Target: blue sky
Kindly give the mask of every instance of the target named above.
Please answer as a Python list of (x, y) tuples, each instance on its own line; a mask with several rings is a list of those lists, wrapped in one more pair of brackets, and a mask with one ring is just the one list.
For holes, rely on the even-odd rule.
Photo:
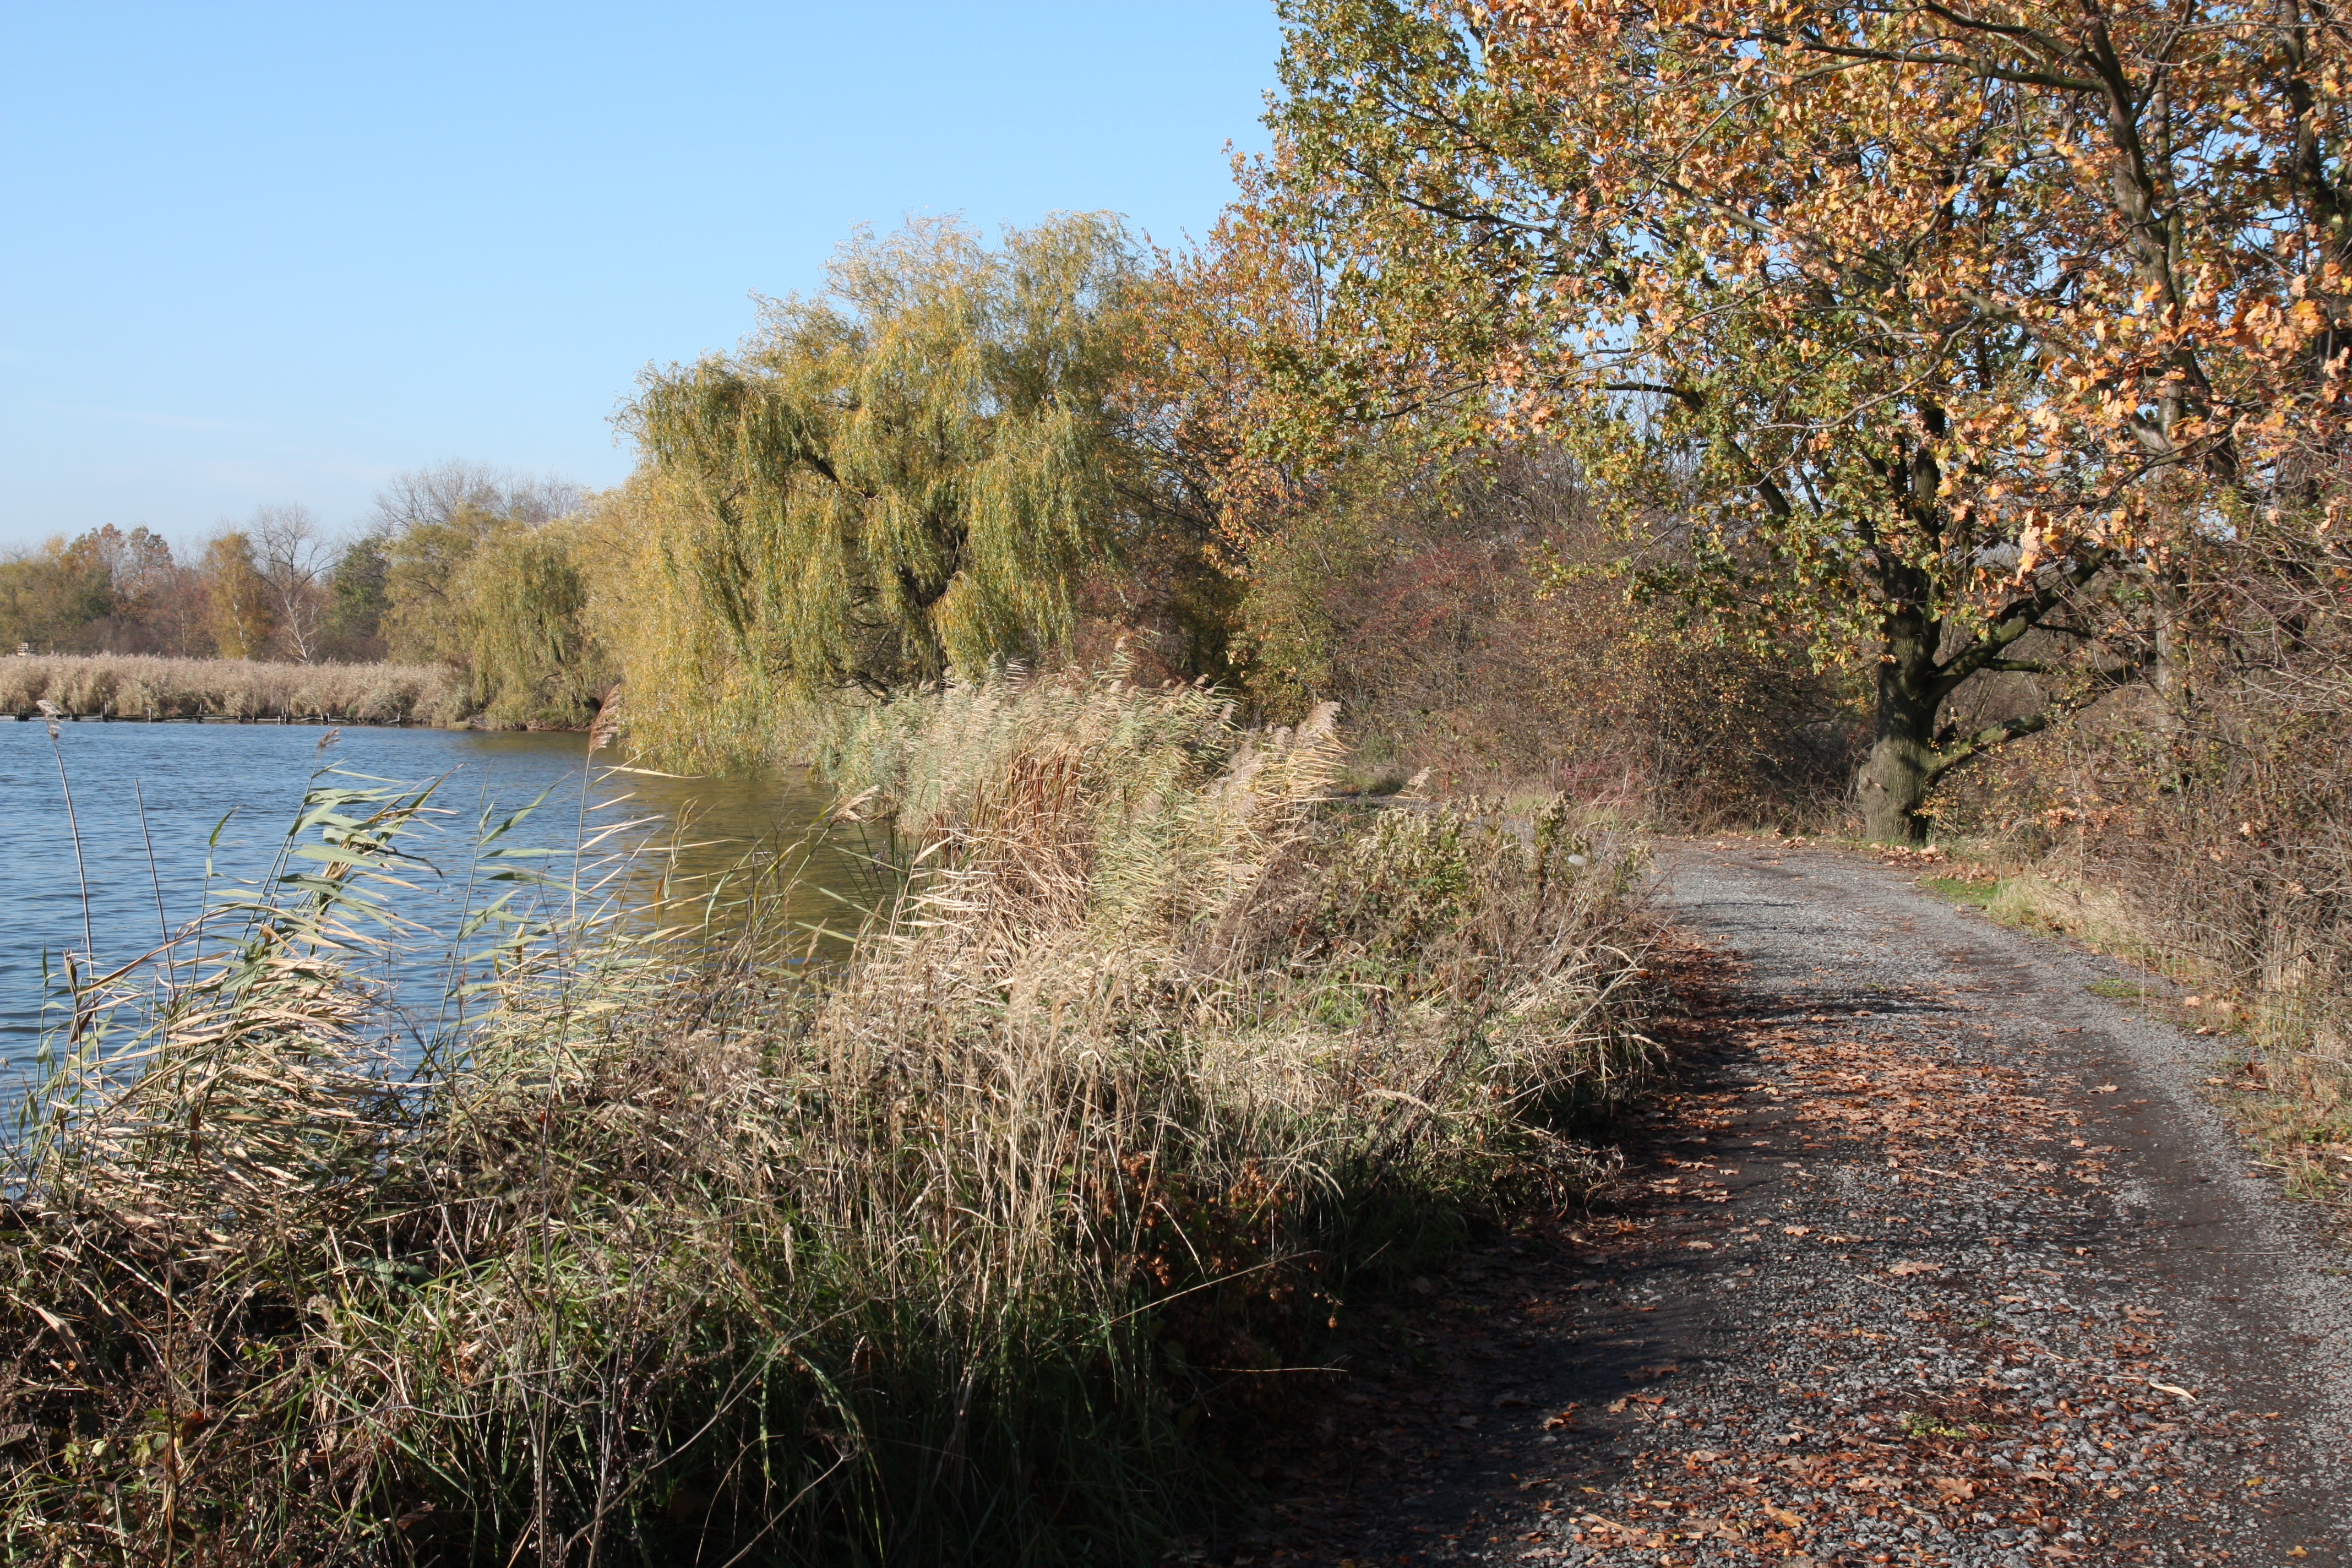
[(604, 485), (627, 471), (608, 419), (643, 366), (731, 346), (753, 321), (749, 296), (818, 286), (826, 254), (858, 222), (890, 227), (909, 213), (959, 213), (989, 228), (1060, 209), (1120, 210), (1164, 242), (1206, 227), (1229, 190), (1224, 143), (1255, 150), (1279, 36), (1271, 0), (1099, 0), (1097, 4), (894, 5), (103, 5), (0, 0), (0, 546), (137, 521), (185, 542), (265, 502), (304, 502), (338, 528), (357, 521), (389, 473), (454, 457)]

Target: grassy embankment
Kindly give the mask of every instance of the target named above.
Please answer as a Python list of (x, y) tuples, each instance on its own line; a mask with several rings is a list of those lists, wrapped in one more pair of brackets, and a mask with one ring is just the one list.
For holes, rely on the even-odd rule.
[[(1601, 1167), (1570, 1131), (1622, 1101), (1650, 1068), (1636, 867), (1558, 805), (1515, 826), (1477, 809), (1348, 811), (1317, 805), (1340, 758), (1327, 722), (1248, 735), (1211, 695), (1061, 678), (961, 688), (869, 712), (835, 759), (859, 812), (890, 816), (917, 851), (905, 889), (835, 969), (778, 962), (806, 938), (753, 919), (730, 954), (688, 968), (585, 925), (510, 939), (475, 1027), (411, 1076), (388, 1068), (382, 1018), (355, 972), (357, 937), (416, 823), (415, 801), (320, 794), (305, 821), (315, 870), (186, 984), (76, 1018), (80, 1070), (53, 1092), (0, 1239), (0, 1537), (11, 1560), (54, 1563), (1139, 1563), (1215, 1495), (1221, 1460), (1260, 1413), (1328, 1391), (1315, 1349), (1350, 1292), (1383, 1270), (1423, 1267), (1481, 1212), (1575, 1196)], [(141, 1018), (140, 1058), (97, 1065)]]
[(28, 715), (43, 699), (71, 714), (138, 720), (216, 718), (375, 723), (448, 724), (464, 720), (474, 710), (462, 676), (440, 666), (367, 665), (308, 665), (261, 661), (100, 655), (0, 658), (0, 713)]

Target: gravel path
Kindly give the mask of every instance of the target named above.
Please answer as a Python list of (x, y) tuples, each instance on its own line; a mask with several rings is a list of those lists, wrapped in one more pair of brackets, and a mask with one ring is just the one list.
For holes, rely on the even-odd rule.
[(1443, 1278), (1364, 1311), (1331, 1412), (1304, 1441), (1269, 1444), (1260, 1475), (1278, 1496), (1234, 1542), (1196, 1555), (1247, 1563), (1560, 1562), (1604, 1568), (1715, 1563), (2352, 1563), (2352, 1279), (2304, 1207), (2275, 1197), (2204, 1097), (2214, 1047), (2090, 992), (2115, 966), (1930, 898), (1908, 873), (1847, 852), (1699, 841), (1665, 855), (1664, 901), (1719, 956), (1675, 1042), (1687, 1072), (1629, 1147), (1627, 1181), (1609, 1210), (1489, 1240)]

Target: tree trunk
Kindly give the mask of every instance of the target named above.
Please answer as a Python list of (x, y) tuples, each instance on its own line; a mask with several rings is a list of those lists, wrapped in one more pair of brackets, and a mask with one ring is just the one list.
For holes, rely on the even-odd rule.
[(1922, 811), (1936, 763), (1935, 729), (1939, 700), (1934, 689), (1935, 660), (1941, 627), (1918, 616), (1904, 614), (1887, 620), (1877, 676), (1875, 732), (1873, 745), (1856, 780), (1856, 795), (1866, 837), (1873, 841), (1911, 843), (1924, 840), (1928, 824)]

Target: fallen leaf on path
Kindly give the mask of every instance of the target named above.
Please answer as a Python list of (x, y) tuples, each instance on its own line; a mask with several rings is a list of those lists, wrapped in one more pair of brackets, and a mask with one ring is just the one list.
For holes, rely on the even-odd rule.
[(1911, 1276), (1940, 1272), (1940, 1265), (1919, 1260), (1906, 1260), (1892, 1266), (1888, 1270), (1890, 1274), (1897, 1276)]
[(2094, 1092), (2103, 1094), (2107, 1094), (2118, 1092), (2118, 1086), (2111, 1083), (2095, 1086)]
[(2182, 1399), (2192, 1403), (2196, 1403), (2196, 1396), (2189, 1391), (2184, 1388), (2149, 1379), (2147, 1385), (2159, 1391), (2176, 1395)]

